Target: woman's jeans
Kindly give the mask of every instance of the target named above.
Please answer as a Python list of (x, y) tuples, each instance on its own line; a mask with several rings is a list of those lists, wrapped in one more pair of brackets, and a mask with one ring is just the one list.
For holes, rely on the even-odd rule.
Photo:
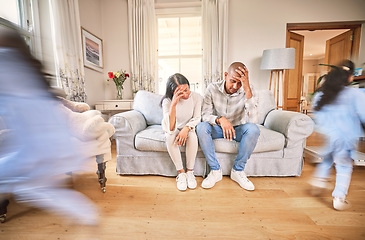
[[(251, 155), (257, 143), (260, 131), (256, 124), (250, 123), (245, 124), (236, 126), (234, 128), (236, 136), (235, 141), (240, 142), (238, 154), (233, 165), (233, 169), (237, 171), (243, 171), (247, 162)], [(207, 122), (200, 122), (196, 128), (200, 146), (204, 154), (208, 164), (212, 170), (219, 170), (220, 166), (216, 156), (214, 144), (212, 139), (224, 138), (222, 128), (218, 125), (212, 125)]]

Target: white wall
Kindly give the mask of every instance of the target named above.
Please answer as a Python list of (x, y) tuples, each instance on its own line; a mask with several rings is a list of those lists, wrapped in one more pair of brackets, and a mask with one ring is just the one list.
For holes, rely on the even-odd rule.
[[(81, 26), (97, 36), (103, 40), (103, 49), (104, 65), (103, 72), (99, 72), (86, 68), (85, 69), (85, 73), (86, 91), (88, 98), (87, 102), (92, 106), (98, 101), (112, 99), (116, 99), (116, 89), (113, 82), (107, 82), (107, 73), (111, 71), (117, 71), (121, 69), (125, 70), (129, 73), (128, 40), (128, 29), (127, 6), (127, 0), (79, 0), (80, 18)], [(130, 80), (127, 80), (124, 84), (124, 92), (123, 99), (132, 99), (132, 93)]]
[[(270, 71), (260, 70), (261, 57), (263, 50), (273, 48), (280, 48), (285, 47), (286, 41), (286, 23), (295, 23), (324, 22), (352, 21), (365, 20), (365, 0), (308, 0), (304, 1), (300, 0), (258, 0), (254, 1), (248, 0), (229, 0), (229, 22), (228, 45), (228, 53), (227, 57), (228, 63), (235, 61), (242, 61), (248, 66), (250, 74), (250, 81), (257, 89), (268, 88)], [(365, 59), (365, 40), (363, 33), (359, 59)]]
[(318, 70), (318, 64), (321, 63), (317, 60), (304, 60), (303, 63), (303, 70), (302, 72), (304, 76), (307, 73), (316, 73)]
[[(103, 40), (102, 19), (101, 13), (102, 1), (100, 0), (79, 0), (80, 20), (81, 27), (82, 27)], [(97, 101), (105, 99), (105, 85), (104, 81), (108, 76), (102, 72), (99, 72), (85, 67), (85, 80), (87, 99), (88, 104), (93, 107)], [(104, 49), (106, 44), (103, 41)], [(104, 53), (104, 59), (105, 57), (105, 51)]]
[[(123, 69), (130, 73), (130, 69), (128, 51), (129, 53), (128, 40), (128, 25), (127, 4), (127, 0), (104, 0), (102, 3), (101, 15), (102, 13), (102, 26), (104, 45), (104, 61), (105, 65), (104, 70), (104, 80), (106, 80), (107, 73), (112, 71), (113, 72)], [(105, 81), (105, 99), (115, 99), (116, 95), (116, 88), (114, 83)], [(123, 99), (132, 99), (132, 89), (129, 77), (123, 85), (124, 88), (123, 93)]]
[[(242, 61), (248, 66), (250, 74), (250, 82), (258, 89), (268, 88), (270, 71), (260, 70), (260, 66), (262, 53), (265, 49), (285, 47), (286, 39), (286, 23), (293, 23), (356, 21), (365, 21), (365, 0), (359, 0), (283, 0), (229, 0), (229, 18), (227, 64), (236, 61)], [(79, 0), (81, 25), (94, 34), (103, 39), (104, 51), (104, 72), (101, 73), (85, 68), (86, 89), (88, 97), (88, 103), (93, 106), (96, 101), (106, 99), (115, 99), (115, 88), (112, 82), (107, 84), (107, 72), (116, 71), (122, 68), (129, 72), (130, 68), (128, 53), (128, 33), (127, 0)], [(363, 24), (358, 64), (365, 63), (365, 24)], [(132, 99), (132, 92), (130, 83), (128, 79), (125, 84), (124, 99)]]

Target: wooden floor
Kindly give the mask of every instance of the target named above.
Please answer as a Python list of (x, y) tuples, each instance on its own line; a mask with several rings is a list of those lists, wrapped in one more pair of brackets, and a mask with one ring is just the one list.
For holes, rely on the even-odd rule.
[[(176, 189), (176, 183), (175, 178), (152, 176), (118, 176), (115, 172), (115, 149), (113, 149), (113, 160), (109, 162), (107, 172), (108, 180), (106, 193), (101, 193), (95, 173), (86, 173), (73, 176), (73, 188), (83, 193), (91, 199), (100, 210), (100, 224), (95, 227), (66, 224), (65, 219), (36, 209), (32, 209), (17, 203), (12, 200), (8, 210), (8, 221), (0, 225), (0, 239), (162, 239), (318, 239), (365, 239), (365, 167), (355, 167), (348, 198), (352, 204), (352, 208), (343, 212), (335, 211), (332, 207), (331, 191), (327, 191), (320, 197), (313, 197), (309, 194), (307, 182), (313, 172), (314, 166), (307, 157), (301, 177), (286, 177), (282, 178), (262, 177), (251, 178), (257, 189), (251, 193), (242, 189), (227, 176), (212, 189), (206, 190), (201, 188), (202, 177), (197, 179), (199, 185), (197, 189), (180, 192)], [(308, 144), (316, 144), (316, 137), (311, 136), (308, 140)]]

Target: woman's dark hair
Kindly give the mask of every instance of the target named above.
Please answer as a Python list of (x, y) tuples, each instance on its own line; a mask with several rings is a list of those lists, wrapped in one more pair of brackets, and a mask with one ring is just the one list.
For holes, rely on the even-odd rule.
[(165, 98), (170, 98), (168, 99), (172, 100), (174, 93), (175, 89), (179, 86), (178, 85), (188, 84), (189, 88), (190, 87), (190, 83), (189, 82), (185, 76), (179, 73), (175, 73), (168, 78), (166, 85), (166, 90), (165, 94), (161, 100), (160, 105), (161, 107), (162, 105), (162, 103)]
[(338, 67), (334, 68), (325, 76), (325, 80), (320, 90), (323, 94), (318, 102), (314, 108), (314, 110), (319, 111), (324, 105), (332, 103), (336, 98), (339, 92), (344, 89), (344, 88), (348, 83), (349, 72), (348, 71), (343, 69), (344, 68), (336, 68)]

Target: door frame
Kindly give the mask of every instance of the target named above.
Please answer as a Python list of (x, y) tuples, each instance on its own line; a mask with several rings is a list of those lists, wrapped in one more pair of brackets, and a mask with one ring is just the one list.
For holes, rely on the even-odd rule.
[(354, 31), (354, 35), (352, 53), (352, 58), (358, 58), (359, 51), (360, 45), (361, 30), (361, 26), (365, 21), (350, 21), (348, 22), (328, 22), (306, 23), (287, 23), (287, 31), (304, 30), (323, 30), (344, 29), (350, 29)]
[[(351, 57), (353, 59), (357, 59), (359, 54), (360, 46), (361, 26), (365, 21), (346, 21), (344, 22), (326, 22), (304, 23), (287, 23), (286, 32), (286, 46), (289, 46), (290, 37), (289, 39), (290, 32), (297, 30), (308, 30), (312, 31), (317, 30), (322, 30), (345, 29), (351, 29), (354, 31), (353, 48), (352, 46)], [(287, 99), (283, 98), (283, 105), (286, 106)], [(300, 94), (302, 91), (303, 85), (302, 87), (300, 83)], [(303, 63), (303, 58), (302, 61)], [(287, 79), (287, 74), (286, 77)]]

